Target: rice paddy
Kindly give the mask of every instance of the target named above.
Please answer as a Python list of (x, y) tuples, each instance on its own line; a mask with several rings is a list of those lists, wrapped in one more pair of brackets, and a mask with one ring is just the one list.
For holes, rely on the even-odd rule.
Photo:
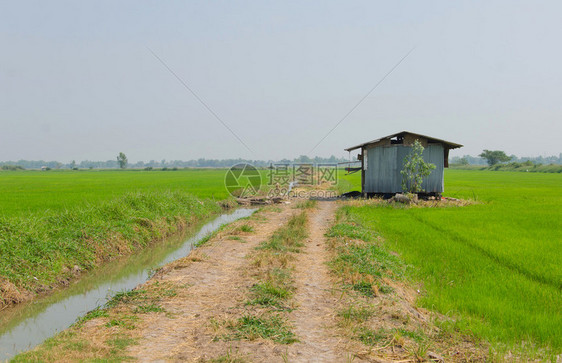
[[(464, 207), (436, 208), (398, 208), (385, 204), (344, 207), (346, 213), (384, 238), (386, 247), (399, 253), (401, 259), (412, 266), (411, 277), (423, 282), (424, 288), (419, 299), (422, 305), (458, 319), (453, 327), (511, 348), (524, 344), (525, 351), (545, 349), (560, 352), (562, 348), (562, 219), (562, 176), (557, 174), (455, 170), (447, 170), (445, 177), (446, 196), (475, 200), (476, 204)], [(358, 176), (352, 175), (343, 178), (357, 191)]]
[(0, 215), (4, 216), (25, 215), (32, 213), (42, 213), (48, 210), (57, 211), (76, 208), (87, 203), (96, 203), (116, 198), (128, 192), (144, 192), (168, 190), (188, 193), (200, 198), (206, 198), (221, 200), (228, 197), (228, 193), (224, 186), (225, 169), (191, 169), (171, 171), (118, 170), (50, 171), (45, 172), (37, 171), (6, 171), (0, 172)]

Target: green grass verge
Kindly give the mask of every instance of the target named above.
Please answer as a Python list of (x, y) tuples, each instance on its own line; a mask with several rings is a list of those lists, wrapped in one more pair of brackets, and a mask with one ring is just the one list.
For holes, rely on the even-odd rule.
[[(406, 281), (407, 267), (400, 259), (385, 248), (379, 235), (371, 228), (362, 223), (344, 208), (340, 208), (336, 215), (336, 222), (327, 233), (329, 246), (334, 253), (329, 263), (332, 272), (341, 279), (340, 284), (342, 291), (340, 299), (344, 302), (337, 311), (337, 322), (344, 336), (357, 340), (370, 347), (377, 354), (376, 358), (381, 360), (424, 361), (428, 359), (427, 353), (428, 341), (435, 342), (436, 337), (431, 335), (434, 329), (412, 318), (402, 295), (396, 295), (393, 287), (387, 285)], [(446, 345), (453, 346), (456, 342), (448, 336)], [(389, 354), (396, 349), (402, 353), (398, 356)], [(442, 349), (434, 346), (434, 350)]]
[(333, 272), (340, 277), (346, 286), (368, 297), (375, 296), (376, 292), (387, 293), (392, 292), (392, 288), (385, 285), (382, 278), (387, 277), (395, 279), (403, 279), (407, 267), (395, 256), (390, 253), (377, 242), (377, 234), (374, 230), (355, 220), (347, 208), (340, 208), (337, 213), (337, 223), (333, 225), (327, 234), (328, 237), (338, 238), (330, 241), (336, 253), (329, 264)]

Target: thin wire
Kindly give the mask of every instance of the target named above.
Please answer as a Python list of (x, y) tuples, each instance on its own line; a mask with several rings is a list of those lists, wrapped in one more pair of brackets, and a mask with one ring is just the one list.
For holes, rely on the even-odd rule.
[(309, 155), (330, 135), (342, 122), (348, 118), (348, 117), (374, 90), (378, 88), (378, 87), (401, 63), (414, 51), (415, 47), (414, 47), (409, 51), (408, 51), (406, 55), (401, 58), (389, 71), (380, 79), (374, 87), (372, 87), (368, 93), (356, 103), (350, 111), (332, 127), (332, 129), (309, 151)]
[(254, 154), (253, 150), (247, 146), (247, 145), (227, 124), (206, 104), (187, 84), (187, 83), (174, 72), (163, 59), (162, 59), (151, 49), (148, 46), (147, 48), (151, 53), (187, 90), (208, 110), (228, 131), (251, 153)]

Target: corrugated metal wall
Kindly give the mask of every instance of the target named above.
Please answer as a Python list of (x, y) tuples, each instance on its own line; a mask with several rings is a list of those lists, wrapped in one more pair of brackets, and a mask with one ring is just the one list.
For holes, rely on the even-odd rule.
[[(402, 175), (400, 174), (405, 156), (411, 151), (411, 147), (402, 145), (393, 145), (389, 147), (377, 147), (366, 150), (367, 160), (365, 174), (365, 188), (364, 192), (371, 193), (395, 193), (402, 192)], [(426, 192), (442, 193), (444, 190), (444, 156), (443, 145), (439, 144), (429, 144), (425, 149), (423, 155), (424, 161), (432, 163), (437, 166), (432, 172), (429, 177), (425, 178), (422, 187)]]

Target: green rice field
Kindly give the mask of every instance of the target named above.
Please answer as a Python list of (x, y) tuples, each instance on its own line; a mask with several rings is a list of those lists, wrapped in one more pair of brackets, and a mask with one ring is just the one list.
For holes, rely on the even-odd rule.
[[(448, 169), (445, 175), (446, 196), (474, 200), (474, 205), (462, 207), (432, 208), (405, 208), (386, 205), (345, 206), (342, 210), (356, 222), (384, 237), (386, 248), (396, 252), (408, 266), (412, 280), (421, 283), (420, 305), (455, 318), (455, 323), (443, 323), (443, 328), (458, 329), (502, 346), (528, 350), (562, 352), (562, 198), (562, 174)], [(225, 169), (203, 169), (170, 171), (30, 171), (0, 172), (0, 282), (4, 279), (30, 290), (56, 282), (74, 263), (86, 269), (95, 267), (101, 258), (96, 252), (119, 254), (123, 238), (127, 250), (147, 246), (151, 239), (176, 231), (178, 222), (189, 223), (190, 217), (204, 217), (219, 212), (214, 202), (229, 197), (224, 185)], [(341, 173), (338, 187), (340, 191), (359, 190), (359, 173), (345, 176)], [(101, 240), (94, 249), (84, 247), (84, 241)]]
[(0, 215), (6, 216), (23, 215), (50, 210), (55, 211), (71, 209), (86, 203), (94, 203), (111, 200), (128, 192), (143, 192), (168, 190), (185, 192), (201, 198), (220, 200), (227, 198), (228, 194), (224, 186), (224, 176), (226, 171), (222, 169), (191, 169), (189, 170), (163, 171), (120, 170), (56, 171), (52, 170), (47, 172), (31, 171), (0, 172)]
[[(423, 306), (457, 318), (454, 327), (507, 347), (517, 347), (526, 351), (543, 350), (560, 353), (562, 349), (562, 176), (558, 174), (458, 170), (447, 170), (445, 176), (446, 196), (475, 200), (476, 204), (464, 207), (432, 208), (401, 208), (384, 204), (343, 208), (356, 221), (384, 237), (386, 248), (396, 251), (405, 262), (412, 266), (412, 277), (423, 283), (421, 302)], [(359, 175), (342, 176), (344, 187), (358, 191)]]

